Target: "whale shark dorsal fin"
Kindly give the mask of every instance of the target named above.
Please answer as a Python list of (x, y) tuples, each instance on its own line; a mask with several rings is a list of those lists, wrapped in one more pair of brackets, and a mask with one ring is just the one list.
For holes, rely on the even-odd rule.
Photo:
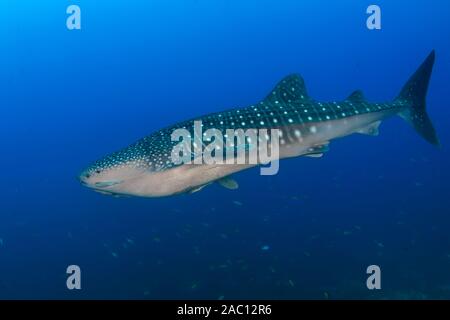
[(305, 84), (303, 78), (297, 74), (293, 74), (286, 77), (277, 84), (276, 86), (266, 98), (264, 101), (272, 103), (277, 103), (282, 102), (286, 103), (302, 101), (306, 101), (310, 100), (309, 96), (308, 96)]
[(233, 190), (238, 189), (239, 185), (238, 184), (234, 179), (229, 176), (225, 177), (224, 177), (216, 181), (218, 184), (227, 189)]
[(362, 91), (360, 90), (355, 90), (347, 99), (347, 101), (354, 102), (365, 102), (366, 100)]

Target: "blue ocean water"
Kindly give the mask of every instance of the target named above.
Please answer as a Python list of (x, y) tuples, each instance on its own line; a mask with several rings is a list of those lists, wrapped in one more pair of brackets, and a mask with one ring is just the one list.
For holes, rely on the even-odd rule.
[[(0, 134), (1, 140), (0, 299), (36, 298), (191, 299), (347, 299), (405, 299), (450, 298), (450, 203), (448, 183), (450, 176), (448, 82), (450, 84), (449, 1), (388, 1), (192, 0), (110, 1), (102, 3), (84, 0), (57, 1), (7, 0), (0, 3)], [(234, 192), (214, 185), (194, 194), (157, 199), (117, 198), (101, 195), (81, 186), (76, 176), (93, 161), (163, 127), (188, 118), (233, 107), (250, 105), (264, 98), (281, 78), (296, 71), (303, 75), (310, 95), (320, 101), (345, 99), (355, 89), (362, 89), (370, 101), (391, 101), (431, 50), (436, 49), (436, 61), (427, 99), (429, 113), (443, 146), (439, 149), (427, 144), (399, 116), (383, 122), (378, 137), (354, 135), (332, 142), (330, 151), (321, 159), (301, 158), (282, 160), (277, 176), (261, 176), (256, 168), (235, 175), (241, 187)], [(74, 264), (81, 267), (82, 290), (66, 289), (66, 267)], [(382, 290), (366, 289), (366, 267), (373, 264), (381, 267)], [(366, 8), (375, 3), (382, 9), (382, 30), (368, 30)], [(82, 30), (68, 30), (66, 8), (73, 3), (81, 7)]]

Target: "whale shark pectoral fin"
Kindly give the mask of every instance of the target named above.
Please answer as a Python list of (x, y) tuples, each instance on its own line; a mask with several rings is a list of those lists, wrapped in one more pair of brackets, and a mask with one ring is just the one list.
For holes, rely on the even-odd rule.
[(325, 143), (318, 145), (311, 146), (304, 155), (304, 156), (318, 158), (323, 156), (323, 154), (329, 150), (329, 142), (325, 142)]
[(237, 182), (230, 176), (227, 176), (215, 181), (223, 187), (230, 190), (235, 190), (239, 188), (239, 186)]
[(381, 123), (381, 121), (378, 121), (374, 122), (369, 125), (358, 130), (357, 133), (369, 135), (373, 136), (377, 136), (379, 133), (379, 126)]
[(188, 191), (189, 194), (192, 194), (197, 192), (201, 190), (208, 185), (210, 184), (208, 182), (207, 184), (201, 185), (193, 188)]
[(319, 158), (323, 157), (323, 153), (310, 153), (312, 154), (307, 154), (304, 156), (314, 158)]

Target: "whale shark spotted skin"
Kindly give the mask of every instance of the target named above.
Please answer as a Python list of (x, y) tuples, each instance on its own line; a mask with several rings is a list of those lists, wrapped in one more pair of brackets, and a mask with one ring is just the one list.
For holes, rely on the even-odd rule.
[(355, 133), (377, 135), (380, 122), (393, 115), (399, 115), (412, 125), (423, 138), (432, 144), (439, 145), (438, 138), (425, 109), (426, 94), (435, 58), (435, 54), (433, 50), (423, 63), (404, 86), (397, 98), (390, 102), (376, 103), (367, 102), (360, 90), (356, 91), (343, 101), (327, 102), (318, 102), (308, 96), (303, 78), (295, 74), (286, 77), (275, 87), (263, 101), (244, 108), (238, 108), (207, 115), (179, 123), (156, 132), (119, 151), (113, 153), (95, 162), (80, 174), (80, 181), (86, 186), (104, 194), (149, 197), (158, 197), (196, 191), (215, 181), (230, 189), (234, 189), (238, 187), (229, 175), (256, 165), (254, 164), (176, 164), (172, 162), (171, 153), (178, 141), (172, 141), (171, 134), (177, 129), (186, 129), (193, 133), (194, 121), (201, 120), (204, 130), (213, 129), (224, 131), (228, 129), (280, 129), (279, 149), (280, 159), (301, 156), (321, 157), (327, 150), (331, 140)]

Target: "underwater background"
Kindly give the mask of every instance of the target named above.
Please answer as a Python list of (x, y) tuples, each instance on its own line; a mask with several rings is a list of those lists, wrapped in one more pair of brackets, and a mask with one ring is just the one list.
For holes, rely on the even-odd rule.
[[(450, 2), (443, 0), (426, 1), (358, 0), (333, 1), (245, 0), (60, 1), (4, 0), (0, 4), (0, 139), (1, 143), (0, 224), (0, 298), (5, 299), (111, 299), (415, 299), (450, 298), (450, 160), (449, 95), (450, 71)], [(304, 78), (311, 98), (324, 101), (344, 99), (357, 88), (363, 90), (369, 101), (390, 101), (433, 48), (437, 58), (427, 98), (428, 111), (442, 143), (440, 150), (428, 144), (397, 116), (382, 123), (379, 137), (354, 135), (332, 142), (330, 151), (322, 158), (297, 158), (282, 161), (277, 176), (260, 176), (258, 167), (235, 175), (241, 187), (233, 192), (214, 184), (194, 194), (155, 199), (113, 197), (101, 195), (81, 186), (76, 176), (94, 161), (165, 126), (200, 115), (261, 101), (282, 77), (298, 71)], [(82, 290), (66, 289), (66, 267), (72, 264), (80, 265)], [(366, 8), (375, 3), (382, 9), (382, 30), (368, 30)], [(66, 29), (66, 8), (73, 3), (81, 7), (81, 30)], [(366, 268), (373, 263), (381, 267), (381, 290), (366, 289)]]

